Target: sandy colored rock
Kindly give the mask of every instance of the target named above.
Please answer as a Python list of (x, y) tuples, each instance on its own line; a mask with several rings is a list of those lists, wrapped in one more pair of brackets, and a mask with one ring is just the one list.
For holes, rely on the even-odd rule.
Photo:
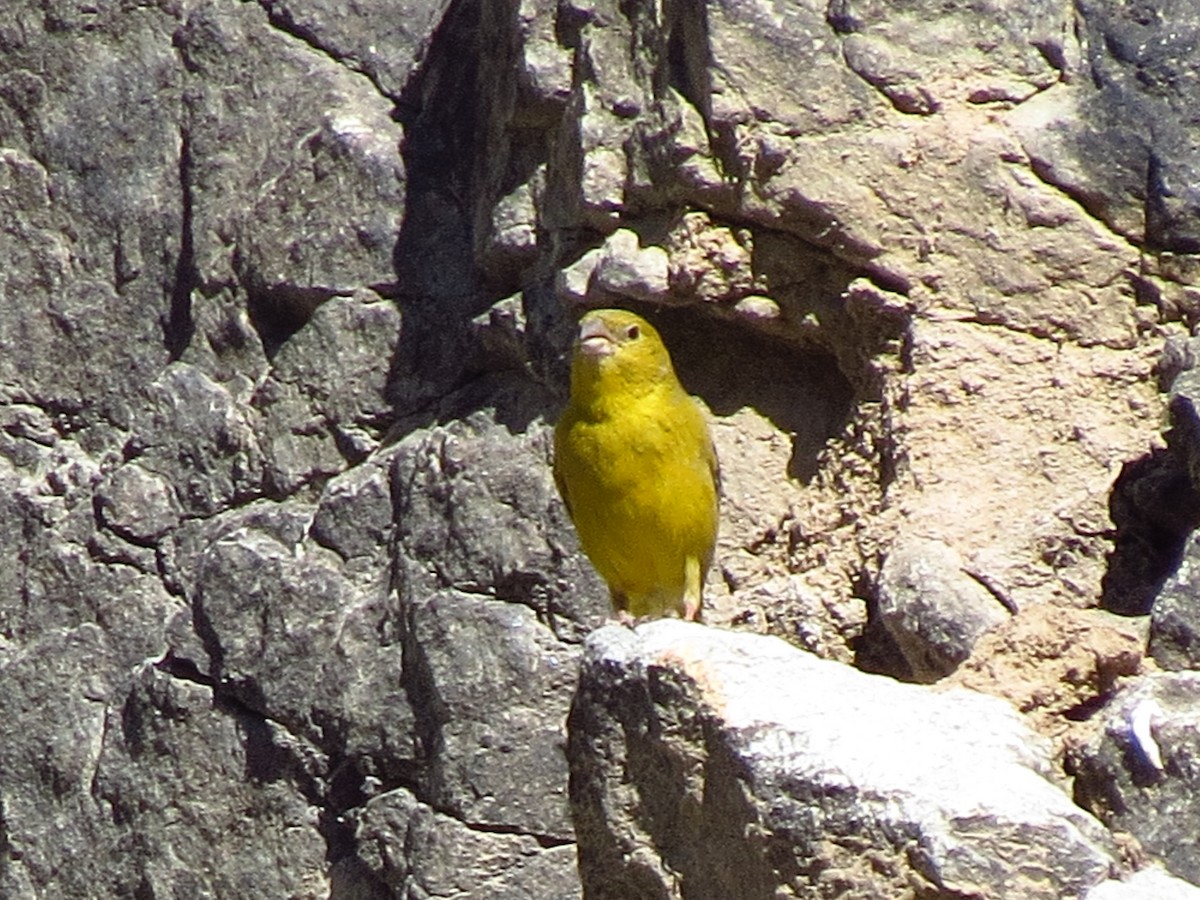
[(1062, 741), (1072, 732), (1072, 717), (1079, 718), (1113, 691), (1120, 679), (1142, 673), (1146, 639), (1145, 623), (1094, 610), (1084, 611), (1043, 606), (1024, 611), (980, 637), (971, 656), (946, 682), (1001, 696), (1027, 715), (1038, 730), (1054, 739)]

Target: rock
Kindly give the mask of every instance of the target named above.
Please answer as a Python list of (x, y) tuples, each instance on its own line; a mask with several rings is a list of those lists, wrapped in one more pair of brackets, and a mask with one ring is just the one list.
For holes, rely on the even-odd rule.
[(1200, 25), (1193, 8), (1184, 3), (1170, 4), (1144, 16), (1131, 15), (1124, 5), (1108, 0), (1090, 0), (1080, 6), (1080, 25), (1087, 58), (1080, 67), (1087, 75), (1063, 90), (1049, 91), (1019, 111), (1016, 120), (1025, 147), (1042, 177), (1066, 190), (1118, 232), (1157, 248), (1192, 253), (1197, 247), (1197, 232), (1190, 223), (1199, 202), (1194, 189), (1196, 161), (1195, 149), (1183, 149), (1187, 127), (1180, 124), (1172, 111), (1195, 103), (1196, 87), (1167, 75), (1187, 59)]
[(410, 0), (397, 9), (395, 15), (382, 22), (370, 14), (370, 7), (350, 6), (329, 0), (268, 0), (265, 6), (275, 27), (312, 44), (353, 70), (366, 74), (384, 95), (398, 99), (406, 82), (416, 68), (422, 51), (448, 7), (447, 0), (428, 2)]
[(185, 515), (208, 515), (226, 509), (236, 501), (261, 491), (266, 465), (257, 437), (253, 412), (235, 401), (228, 390), (194, 366), (179, 361), (170, 365), (148, 389), (146, 400), (135, 424), (137, 435), (134, 448), (138, 465), (148, 472), (160, 476), (172, 485), (177, 500)]
[(940, 541), (902, 538), (893, 545), (880, 571), (875, 608), (878, 623), (893, 640), (908, 668), (907, 677), (914, 681), (932, 682), (950, 673), (969, 656), (976, 641), (984, 632), (1008, 618), (1008, 614), (998, 600), (981, 584), (964, 571), (964, 562), (957, 552)]
[(704, 75), (711, 80), (711, 118), (725, 125), (741, 120), (754, 109), (771, 110), (771, 118), (802, 134), (814, 134), (836, 123), (845, 124), (859, 119), (870, 105), (871, 89), (844, 66), (838, 41), (830, 39), (824, 10), (801, 5), (789, 7), (777, 18), (752, 2), (734, 2), (709, 11), (707, 29), (712, 69)]
[(1197, 363), (1200, 352), (1200, 338), (1187, 339), (1177, 338), (1165, 342), (1158, 366), (1160, 385), (1169, 392), (1170, 400), (1171, 429), (1168, 434), (1169, 444), (1191, 479), (1194, 488), (1200, 489), (1200, 384), (1200, 367)]
[(939, 692), (897, 683), (807, 655), (773, 638), (725, 632), (687, 623), (660, 621), (629, 630), (612, 627), (596, 632), (589, 641), (569, 725), (571, 796), (585, 892), (588, 897), (773, 897), (780, 891), (816, 898), (832, 888), (849, 895), (898, 895), (908, 890), (1049, 898), (1079, 894), (1106, 878), (1113, 862), (1111, 841), (1101, 824), (1077, 808), (1051, 778), (1048, 749), (1006, 704), (966, 691)]
[[(670, 272), (671, 289), (677, 296), (707, 303), (736, 303), (741, 300), (750, 300), (749, 293), (767, 288), (767, 279), (754, 277), (754, 235), (749, 229), (724, 227), (704, 213), (692, 212), (684, 215), (668, 236), (667, 246), (670, 256)], [(768, 297), (758, 297), (759, 306), (764, 301), (776, 303)]]
[[(18, 384), (43, 407), (69, 411), (87, 421), (127, 425), (134, 399), (170, 358), (164, 332), (174, 328), (170, 309), (185, 213), (179, 177), (181, 114), (178, 100), (185, 79), (171, 41), (174, 20), (152, 9), (126, 10), (110, 7), (79, 14), (64, 9), (45, 13), (21, 2), (10, 7), (4, 36), (5, 58), (0, 72), (0, 254), (6, 265), (0, 287), (0, 384)], [(51, 68), (44, 64), (47, 52), (55, 57)]]
[(352, 463), (362, 462), (378, 445), (379, 430), (390, 414), (386, 395), (387, 370), (379, 362), (393, 356), (400, 331), (400, 317), (394, 305), (365, 290), (350, 297), (336, 297), (321, 305), (275, 354), (269, 375), (258, 385), (250, 401), (261, 416), (258, 429), (270, 490), (277, 495), (292, 494), (307, 484), (338, 474)]
[(1154, 601), (1151, 616), (1149, 652), (1162, 668), (1170, 670), (1200, 669), (1200, 536), (1192, 535), (1185, 545), (1182, 558), (1175, 573), (1169, 577)]
[(418, 719), (418, 742), (424, 768), (422, 799), (468, 823), (497, 828), (507, 825), (557, 841), (569, 839), (571, 833), (565, 797), (566, 767), (562, 754), (563, 726), (576, 676), (578, 645), (590, 624), (600, 621), (609, 607), (605, 589), (574, 548), (574, 537), (554, 488), (546, 456), (548, 431), (540, 428), (514, 436), (488, 416), (478, 414), (401, 442), (397, 447), (394, 472), (397, 569), (402, 573), (400, 597), (404, 614), (405, 682)]
[(360, 867), (344, 866), (334, 873), (334, 885), (362, 884), (364, 869), (387, 888), (381, 896), (404, 896), (418, 890), (422, 896), (454, 896), (472, 900), (519, 900), (530, 897), (563, 900), (579, 897), (579, 885), (574, 873), (574, 846), (544, 847), (532, 835), (475, 830), (419, 801), (402, 788), (370, 799), (355, 817), (355, 838), (360, 847)]
[(830, 9), (830, 22), (842, 34), (847, 66), (887, 96), (900, 112), (928, 115), (952, 99), (977, 103), (1022, 100), (1058, 81), (1063, 55), (1062, 10), (1051, 2), (1022, 3), (1008, 0), (983, 10), (948, 10), (934, 2), (914, 2), (900, 13), (872, 0), (835, 0)]
[[(1155, 9), (1150, 16), (1133, 16), (1122, 4), (1108, 0), (1088, 0), (1080, 9), (1098, 101), (1094, 106), (1100, 128), (1088, 134), (1094, 147), (1103, 148), (1118, 159), (1137, 159), (1138, 167), (1129, 174), (1144, 176), (1145, 236), (1148, 245), (1178, 252), (1195, 252), (1200, 246), (1200, 234), (1194, 225), (1200, 197), (1195, 186), (1198, 156), (1186, 126), (1175, 118), (1172, 111), (1193, 105), (1199, 95), (1196, 86), (1167, 74), (1185, 64), (1200, 33), (1200, 16), (1188, 3), (1175, 2)], [(1136, 136), (1143, 149), (1138, 157), (1130, 156), (1130, 140), (1101, 127), (1105, 119), (1100, 104), (1107, 108), (1107, 120), (1128, 123), (1124, 134)], [(1141, 130), (1137, 123), (1152, 123), (1152, 131)], [(1119, 177), (1110, 183), (1113, 189), (1122, 184)]]
[(1086, 715), (1113, 692), (1121, 678), (1141, 674), (1146, 640), (1146, 621), (1095, 610), (1073, 610), (1044, 606), (1025, 609), (980, 637), (971, 656), (947, 679), (949, 683), (1000, 696), (1027, 715), (1039, 732), (1057, 740), (1065, 735), (1072, 720)]
[(1091, 889), (1086, 895), (1086, 900), (1197, 900), (1200, 896), (1200, 887), (1170, 875), (1160, 868), (1152, 867), (1136, 872), (1123, 881), (1111, 880), (1103, 882)]
[[(529, 608), (446, 590), (426, 599), (411, 601), (407, 613), (405, 652), (405, 683), (416, 714), (419, 750), (425, 769), (425, 794), (435, 806), (472, 825), (515, 830), (566, 843), (572, 836), (566, 801), (566, 762), (562, 755), (563, 729), (577, 667), (578, 649), (561, 645)], [(492, 712), (504, 708), (501, 718)]]
[(118, 860), (87, 851), (93, 845), (95, 816), (87, 806), (80, 810), (53, 798), (88, 796), (93, 784), (106, 730), (106, 701), (116, 692), (122, 669), (101, 626), (85, 623), (73, 628), (55, 629), (24, 641), (18, 651), (4, 660), (4, 691), (0, 693), (0, 715), (20, 726), (9, 729), (0, 745), (0, 762), (5, 772), (0, 788), (5, 833), (13, 862), (0, 869), (0, 893), (14, 897), (34, 897), (44, 890), (59, 896), (92, 897), (97, 879)]
[(359, 584), (347, 576), (340, 556), (306, 540), (312, 510), (302, 506), (261, 504), (213, 521), (197, 537), (198, 551), (190, 560), (187, 589), (192, 608), (192, 626), (204, 649), (206, 657), (194, 658), (190, 641), (175, 639), (171, 657), (182, 664), (190, 665), (220, 687), (222, 695), (284, 727), (334, 757), (366, 758), (370, 767), (393, 770), (410, 762), (414, 717), (401, 682), (402, 662), (394, 607), (387, 597), (385, 576), (377, 569), (373, 583)]
[[(118, 825), (113, 836), (123, 848), (118, 858), (104, 863), (91, 852), (77, 874), (94, 867), (94, 882), (62, 896), (128, 895), (148, 890), (158, 896), (237, 896), (249, 885), (277, 896), (310, 896), (327, 888), (319, 810), (305, 799), (315, 781), (295, 743), (283, 728), (245, 711), (220, 709), (210, 688), (175, 677), (149, 664), (138, 670), (123, 702), (108, 711), (94, 773), (93, 792), (100, 813)], [(162, 811), (172, 811), (164, 823)]]
[(600, 247), (586, 252), (572, 264), (564, 267), (557, 272), (555, 285), (557, 295), (564, 304), (570, 306), (582, 305), (587, 302), (589, 286), (602, 254)]
[(1077, 753), (1075, 791), (1077, 799), (1112, 828), (1132, 834), (1148, 853), (1161, 859), (1171, 874), (1200, 885), (1200, 830), (1193, 826), (1200, 813), (1200, 780), (1193, 763), (1200, 751), (1200, 672), (1151, 673), (1127, 684), (1105, 709), (1102, 731)]
[(354, 467), (327, 482), (313, 517), (309, 534), (315, 542), (336, 552), (351, 566), (358, 564), (368, 573), (377, 573), (390, 553), (393, 522), (389, 475), (390, 458), (384, 456), (374, 456), (362, 464)]
[(635, 301), (663, 301), (669, 290), (670, 267), (667, 253), (663, 248), (655, 246), (642, 247), (637, 234), (627, 229), (619, 229), (609, 236), (603, 245), (590, 285), (603, 296), (604, 292)]
[(116, 469), (96, 491), (98, 510), (103, 523), (126, 540), (142, 543), (153, 543), (163, 536), (179, 522), (180, 512), (170, 484), (160, 476), (148, 472), (139, 465), (131, 463)]
[[(828, 658), (850, 661), (863, 641), (867, 594), (899, 533), (927, 535), (958, 551), (985, 583), (1023, 611), (985, 633), (950, 678), (1011, 699), (1054, 744), (1077, 744), (1118, 677), (1139, 672), (1142, 636), (1090, 607), (1145, 613), (1190, 528), (1190, 377), (1179, 364), (1170, 446), (1159, 447), (1171, 366), (1156, 362), (1163, 334), (1187, 332), (1200, 314), (1192, 47), (1196, 15), (1186, 4), (993, 0), (988, 3), (621, 3), (615, 0), (54, 2), (7, 0), (0, 24), (0, 414), (0, 715), (0, 895), (11, 897), (476, 894), (576, 896), (579, 882), (564, 794), (563, 724), (585, 635), (609, 614), (604, 587), (582, 555), (549, 475), (549, 423), (565, 397), (573, 305), (630, 301), (662, 322), (685, 382), (710, 405), (725, 470), (722, 539), (706, 612), (794, 638)], [(700, 846), (662, 839), (693, 893), (701, 870), (735, 897), (795, 879), (804, 852), (821, 890), (876, 895), (1025, 892), (975, 868), (960, 832), (920, 817), (958, 808), (914, 763), (898, 808), (909, 831), (873, 829), (881, 804), (834, 790), (801, 812), (829, 811), (830, 842), (800, 848), (769, 831), (774, 818), (716, 754), (707, 802), (730, 812)], [(1055, 875), (1067, 895), (1093, 877), (1086, 827), (1063, 811), (1056, 839), (1031, 826), (993, 857), (1076, 862)], [(1000, 725), (970, 704), (985, 745)], [(763, 791), (785, 777), (763, 752)], [(691, 713), (662, 702), (668, 724)]]
[(843, 50), (848, 66), (870, 84), (877, 88), (889, 98), (898, 111), (911, 114), (930, 115), (941, 109), (941, 104), (925, 85), (921, 84), (917, 68), (902, 49), (893, 47), (882, 39), (852, 33), (843, 40)]
[(606, 587), (577, 549), (577, 541), (554, 484), (549, 462), (550, 431), (542, 425), (514, 435), (487, 414), (479, 414), (411, 436), (398, 446), (393, 476), (398, 548), (397, 563), (404, 575), (404, 598), (430, 597), (448, 587), (460, 593), (529, 606), (542, 623), (563, 639), (576, 644), (610, 612)]
[(1124, 465), (1113, 489), (1110, 504), (1117, 537), (1104, 584), (1104, 606), (1127, 615), (1143, 615), (1154, 610), (1158, 637), (1152, 637), (1152, 653), (1163, 656), (1160, 662), (1174, 656), (1167, 668), (1183, 668), (1188, 629), (1190, 558), (1194, 553), (1191, 534), (1200, 522), (1200, 417), (1195, 406), (1200, 400), (1200, 374), (1195, 365), (1200, 342), (1177, 335), (1164, 343), (1157, 367), (1160, 388), (1169, 392), (1170, 430), (1166, 433), (1167, 445)]
[[(273, 28), (259, 5), (223, 11), (218, 4), (200, 3), (191, 10), (173, 40), (192, 79), (185, 106), (196, 277), (210, 292), (222, 285), (241, 284), (249, 294), (251, 316), (269, 348), (282, 342), (328, 298), (363, 287), (390, 284), (395, 278), (392, 255), (404, 206), (404, 169), (395, 149), (403, 134), (388, 114), (392, 105), (364, 80), (308, 45)], [(282, 127), (263, 132), (262, 120), (278, 121)], [(268, 67), (275, 75), (268, 83), (257, 75)]]

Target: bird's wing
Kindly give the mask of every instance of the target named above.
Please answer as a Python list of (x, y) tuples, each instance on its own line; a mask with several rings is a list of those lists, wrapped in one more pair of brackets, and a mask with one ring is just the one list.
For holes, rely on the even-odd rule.
[(705, 437), (705, 441), (703, 453), (712, 477), (717, 496), (721, 496), (722, 483), (719, 456), (718, 458), (709, 425), (709, 414), (707, 408), (701, 401), (694, 397), (690, 397), (700, 418)]

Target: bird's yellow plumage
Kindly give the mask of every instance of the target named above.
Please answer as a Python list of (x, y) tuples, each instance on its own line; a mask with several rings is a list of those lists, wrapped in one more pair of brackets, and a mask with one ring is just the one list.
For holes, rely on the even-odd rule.
[(613, 604), (621, 618), (676, 615), (695, 620), (701, 608), (704, 579), (712, 560), (718, 527), (718, 463), (703, 412), (678, 382), (668, 353), (654, 327), (628, 310), (592, 310), (581, 319), (572, 360), (570, 402), (555, 430), (555, 479), (576, 527), (582, 547), (609, 587)]

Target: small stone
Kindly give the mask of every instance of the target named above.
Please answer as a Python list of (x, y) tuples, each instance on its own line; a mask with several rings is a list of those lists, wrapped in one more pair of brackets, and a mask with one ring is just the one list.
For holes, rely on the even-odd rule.
[(670, 290), (670, 268), (668, 254), (663, 248), (655, 246), (641, 247), (636, 233), (627, 229), (619, 229), (606, 240), (594, 276), (594, 285), (607, 292), (639, 301), (663, 301)]
[(123, 538), (138, 543), (153, 543), (177, 525), (180, 517), (180, 508), (172, 489), (164, 478), (143, 468), (135, 463), (128, 463), (115, 470), (98, 486), (97, 495), (101, 519), (104, 525)]
[(778, 320), (781, 315), (780, 307), (772, 298), (759, 295), (746, 296), (733, 306), (735, 313), (744, 318), (759, 323), (763, 323)]
[(1008, 618), (1008, 613), (990, 592), (964, 572), (964, 563), (957, 552), (940, 541), (921, 539), (901, 539), (888, 555), (880, 573), (877, 600), (878, 621), (895, 642), (911, 670), (910, 677), (917, 681), (934, 681), (950, 673), (969, 656), (975, 642), (985, 631)]
[(589, 284), (603, 252), (597, 247), (585, 253), (577, 260), (557, 273), (555, 281), (556, 295), (565, 304), (579, 306), (587, 304)]

